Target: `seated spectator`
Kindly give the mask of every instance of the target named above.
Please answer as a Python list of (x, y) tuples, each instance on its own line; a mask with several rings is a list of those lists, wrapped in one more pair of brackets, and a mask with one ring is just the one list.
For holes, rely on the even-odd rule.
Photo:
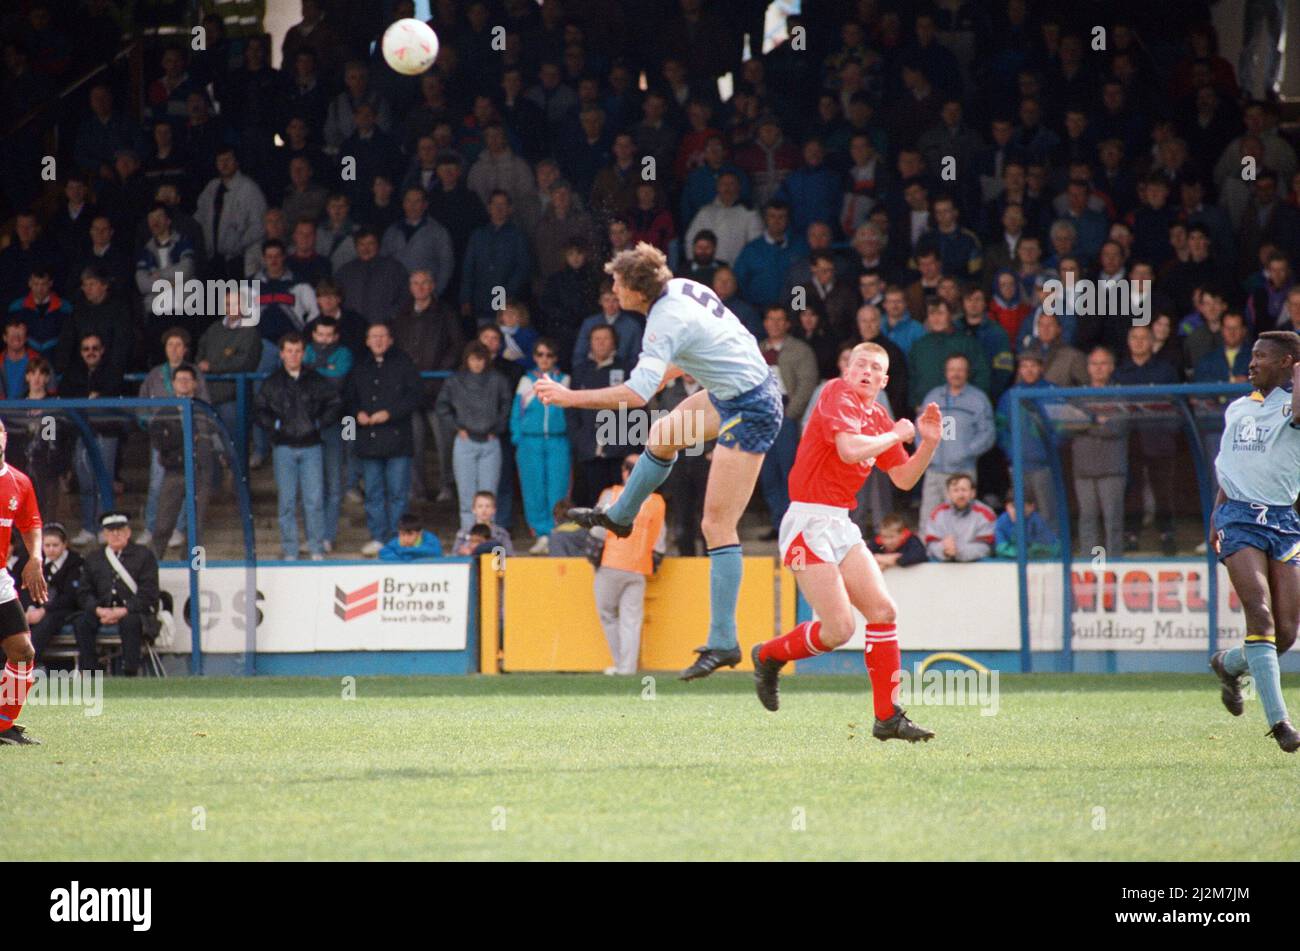
[(293, 226), (291, 243), (287, 250), (286, 265), (296, 278), (314, 288), (322, 280), (330, 277), (332, 273), (332, 265), (329, 258), (319, 253), (317, 249), (317, 229), (313, 220), (300, 220)]
[[(1124, 419), (1100, 415), (1071, 440), (1074, 489), (1079, 508), (1078, 537), (1081, 555), (1090, 557), (1102, 543), (1112, 559), (1122, 557), (1124, 545), (1124, 503), (1128, 466), (1128, 430)], [(1095, 388), (1111, 387), (1116, 364), (1114, 354), (1105, 347), (1097, 346), (1088, 356), (1088, 385)]]
[(723, 261), (734, 264), (746, 245), (763, 235), (764, 224), (758, 213), (740, 202), (742, 188), (740, 172), (725, 172), (717, 178), (717, 192), (713, 200), (701, 207), (690, 221), (686, 231), (686, 242), (692, 247), (701, 232), (709, 232), (714, 236), (716, 256)]
[(3, 371), (0, 375), (0, 395), (5, 399), (27, 399), (27, 372), (33, 360), (40, 358), (40, 354), (28, 344), (27, 325), (21, 317), (11, 315), (4, 325), (4, 346)]
[(286, 218), (291, 226), (303, 221), (315, 222), (323, 215), (328, 195), (325, 189), (313, 181), (314, 171), (311, 161), (303, 155), (297, 155), (289, 161), (289, 171), (290, 185), (283, 197), (281, 204)]
[[(1026, 498), (1026, 536), (1029, 559), (1053, 558), (1059, 556), (1060, 548), (1056, 535), (1038, 512), (1033, 500)], [(1014, 491), (1009, 489), (1004, 504), (1004, 512), (998, 516), (994, 528), (996, 557), (1016, 559), (1017, 553), (1015, 524), (1017, 520)]]
[(454, 270), (453, 246), (450, 233), (442, 224), (427, 215), (428, 203), (425, 191), (419, 185), (406, 188), (402, 198), (403, 217), (387, 228), (383, 235), (380, 252), (398, 261), (407, 271), (426, 270), (431, 274), (437, 289), (449, 286)]
[(304, 366), (305, 342), (300, 334), (291, 331), (280, 340), (281, 366), (266, 379), (258, 392), (255, 403), (258, 422), (270, 433), (277, 488), (279, 524), (283, 559), (296, 561), (299, 553), (297, 519), (297, 505), (301, 496), (307, 533), (307, 547), (313, 561), (324, 560), (324, 504), (323, 431), (338, 421), (343, 405), (338, 387), (316, 371)]
[(764, 210), (764, 233), (747, 243), (736, 258), (734, 269), (741, 291), (741, 296), (758, 308), (777, 303), (786, 273), (797, 258), (809, 252), (803, 237), (792, 236), (790, 230), (790, 206), (784, 202), (774, 199)]
[(107, 215), (97, 214), (90, 223), (90, 240), (73, 255), (67, 273), (70, 286), (76, 286), (87, 268), (94, 266), (105, 276), (110, 287), (122, 292), (128, 289), (132, 282), (133, 272), (133, 259), (116, 245), (114, 228)]
[(740, 296), (737, 278), (732, 268), (724, 265), (717, 268), (714, 274), (712, 288), (725, 305), (756, 338), (761, 338), (764, 334), (761, 315), (758, 309)]
[(970, 378), (974, 385), (987, 394), (990, 390), (991, 369), (984, 348), (976, 338), (956, 331), (950, 306), (944, 300), (937, 300), (927, 305), (926, 334), (915, 342), (907, 358), (910, 402), (914, 408), (924, 405), (923, 396), (944, 381), (947, 358), (960, 352), (967, 357), (970, 368)]
[[(365, 348), (365, 340), (369, 325), (366, 319), (354, 309), (344, 307), (343, 292), (334, 279), (323, 279), (314, 286), (320, 317), (329, 317), (337, 323), (340, 344), (349, 351), (354, 360)], [(309, 334), (314, 331), (315, 320), (305, 328)]]
[(351, 202), (347, 195), (337, 191), (329, 196), (325, 204), (325, 219), (318, 225), (316, 238), (317, 244), (317, 252), (329, 260), (333, 272), (337, 274), (341, 267), (356, 257), (356, 249), (353, 236), (358, 227), (351, 217)]
[(632, 228), (632, 237), (635, 242), (645, 242), (653, 245), (666, 254), (670, 251), (670, 245), (676, 237), (676, 232), (671, 215), (661, 200), (660, 190), (655, 182), (642, 180), (636, 183), (634, 204), (626, 213)]
[(472, 316), (479, 323), (490, 322), (499, 305), (497, 288), (503, 288), (507, 297), (517, 297), (525, 291), (531, 261), (527, 240), (521, 228), (512, 221), (513, 209), (510, 194), (501, 188), (492, 192), (488, 202), (489, 221), (475, 230), (469, 241), (461, 273), (460, 299), (462, 315), (468, 319)]
[[(45, 522), (42, 527), (42, 570), (48, 591), (45, 601), (37, 605), (25, 587), (20, 589), (19, 594), (30, 630), (37, 663), (48, 668), (44, 655), (50, 643), (80, 609), (79, 598), (80, 579), (84, 562), (78, 553), (69, 549), (66, 530), (59, 522)], [(14, 576), (21, 577), (27, 560), (25, 556), (13, 568)]]
[[(227, 146), (218, 149), (215, 155), (217, 177), (209, 181), (198, 198), (195, 216), (205, 237), (209, 259), (203, 272), (211, 279), (244, 278), (243, 263), (246, 253), (264, 238), (264, 220), (267, 204), (261, 188), (253, 179), (241, 172), (234, 149)], [(218, 213), (218, 196), (220, 196), (220, 209)]]
[(436, 409), (439, 417), (456, 432), (452, 463), (460, 502), (460, 527), (465, 530), (473, 523), (475, 502), (482, 491), (492, 492), (495, 510), (495, 493), (501, 477), (502, 453), (500, 438), (507, 434), (512, 393), (506, 379), (489, 364), (489, 352), (479, 341), (471, 341), (464, 349), (462, 368), (446, 382), (437, 399)]
[(717, 236), (709, 229), (703, 229), (697, 233), (686, 255), (678, 267), (675, 276), (691, 279), (707, 286), (711, 286), (715, 274), (719, 266), (727, 263), (716, 258)]
[(879, 533), (866, 544), (882, 571), (895, 567), (906, 567), (928, 561), (926, 549), (920, 538), (909, 529), (903, 515), (896, 513), (891, 513), (882, 520)]
[(567, 511), (574, 506), (573, 501), (567, 497), (557, 502), (552, 510), (553, 529), (551, 533), (547, 553), (551, 557), (584, 557), (595, 562), (598, 567), (601, 547), (591, 536), (588, 530), (568, 518)]
[[(162, 409), (149, 422), (149, 433), (152, 451), (163, 473), (157, 500), (157, 516), (149, 548), (156, 559), (161, 560), (173, 541), (183, 545), (185, 540), (175, 538), (181, 524), (186, 496), (185, 447), (183, 419), (179, 410)], [(195, 538), (201, 538), (199, 531), (205, 523), (205, 514), (215, 468), (217, 431), (210, 416), (201, 412), (193, 412), (192, 445), (196, 523)], [(192, 365), (183, 362), (171, 373), (171, 382), (174, 396), (181, 399), (192, 399), (198, 395), (199, 373)]]
[[(662, 495), (653, 492), (642, 504), (627, 538), (619, 538), (601, 529), (593, 530), (593, 535), (605, 534), (603, 554), (595, 575), (594, 586), (596, 605), (614, 663), (604, 673), (627, 675), (636, 673), (639, 661), (641, 631), (643, 620), (646, 579), (656, 571), (665, 554), (665, 504)], [(608, 506), (618, 498), (639, 456), (634, 453), (627, 456), (622, 463), (622, 484), (608, 487), (601, 493), (598, 504)]]
[(507, 530), (496, 523), (497, 508), (495, 494), (487, 490), (479, 490), (474, 496), (472, 503), (471, 525), (460, 528), (456, 536), (453, 547), (456, 555), (468, 555), (481, 553), (477, 549), (486, 544), (489, 551), (498, 546), (505, 555), (514, 555), (512, 540)]
[[(356, 252), (355, 258), (335, 270), (334, 282), (351, 309), (356, 311), (370, 324), (391, 319), (401, 305), (407, 284), (407, 272), (405, 267), (392, 257), (381, 254), (379, 237), (372, 228), (360, 228), (352, 236)], [(348, 342), (345, 326), (344, 343)]]
[(936, 507), (927, 519), (925, 541), (930, 560), (945, 562), (973, 562), (989, 557), (995, 540), (994, 527), (996, 516), (990, 508), (975, 498), (973, 478), (963, 472), (948, 477), (947, 486), (948, 501)]
[(1247, 383), (1247, 373), (1251, 359), (1249, 336), (1243, 315), (1233, 310), (1223, 314), (1221, 329), (1221, 345), (1212, 350), (1198, 361), (1193, 370), (1192, 378), (1196, 383), (1214, 382)]
[(84, 671), (100, 670), (94, 641), (104, 627), (114, 627), (121, 639), (123, 674), (130, 678), (139, 675), (143, 642), (155, 640), (158, 630), (157, 612), (160, 596), (157, 559), (148, 549), (131, 541), (130, 521), (125, 512), (107, 511), (97, 523), (103, 532), (105, 543), (85, 555), (78, 597), (81, 613), (74, 622), (80, 669)]
[(440, 541), (432, 532), (425, 530), (419, 516), (408, 513), (401, 516), (398, 522), (397, 536), (389, 541), (379, 552), (379, 560), (386, 561), (412, 562), (426, 559), (442, 557), (443, 551)]
[(53, 292), (53, 278), (49, 269), (38, 267), (28, 277), (28, 294), (10, 303), (8, 310), (8, 317), (21, 319), (25, 324), (27, 339), (35, 351), (48, 358), (52, 359), (64, 325), (74, 311), (68, 300)]

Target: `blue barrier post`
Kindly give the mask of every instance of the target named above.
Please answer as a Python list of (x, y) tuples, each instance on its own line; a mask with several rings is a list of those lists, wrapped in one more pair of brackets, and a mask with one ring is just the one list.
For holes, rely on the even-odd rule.
[[(1073, 595), (1072, 588), (1072, 561), (1073, 543), (1068, 505), (1068, 494), (1064, 476), (1064, 470), (1059, 452), (1051, 451), (1048, 455), (1049, 467), (1052, 471), (1054, 490), (1058, 503), (1058, 530), (1060, 542), (1062, 578), (1062, 660), (1065, 671), (1074, 672), (1072, 646)], [(1036, 399), (1035, 408), (1042, 423), (1045, 438), (1054, 440), (1050, 428), (1043, 417), (1042, 403)]]
[(1020, 388), (1014, 386), (1011, 391), (1011, 430), (1014, 503), (1019, 514), (1014, 527), (1017, 549), (1018, 604), (1021, 633), (1021, 671), (1028, 672), (1032, 671), (1028, 593), (1027, 533), (1023, 515), (1025, 507), (1023, 447), (1023, 435), (1024, 413)]
[(1214, 549), (1212, 521), (1214, 502), (1213, 481), (1207, 465), (1201, 435), (1188, 401), (1186, 397), (1175, 400), (1187, 430), (1201, 501), (1203, 529), (1206, 542), (1206, 576), (1208, 639), (1209, 651), (1211, 655), (1218, 650), (1218, 575), (1216, 553)]
[[(196, 484), (194, 452), (194, 426), (193, 403), (187, 399), (182, 406), (182, 427), (184, 443), (184, 467), (186, 483), (185, 508), (187, 519), (187, 560), (190, 564), (189, 579), (189, 619), (192, 643), (191, 654), (191, 673), (201, 676), (203, 663), (201, 642), (202, 636), (199, 606), (200, 590), (198, 574), (194, 561), (197, 555), (197, 535), (198, 527), (197, 510), (194, 488)], [(205, 556), (199, 563), (207, 561)]]

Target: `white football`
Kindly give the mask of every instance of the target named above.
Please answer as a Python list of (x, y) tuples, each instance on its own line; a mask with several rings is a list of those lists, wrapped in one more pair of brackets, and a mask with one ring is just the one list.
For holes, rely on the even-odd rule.
[(436, 34), (425, 22), (407, 17), (396, 21), (387, 28), (383, 36), (381, 45), (383, 56), (391, 68), (404, 75), (417, 75), (427, 70), (434, 62), (438, 54), (439, 44)]

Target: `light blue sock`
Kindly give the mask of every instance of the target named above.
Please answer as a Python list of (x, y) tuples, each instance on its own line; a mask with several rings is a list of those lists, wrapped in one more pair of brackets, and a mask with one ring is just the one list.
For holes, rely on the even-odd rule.
[(1239, 676), (1244, 674), (1248, 671), (1249, 667), (1243, 647), (1239, 646), (1226, 651), (1223, 655), (1222, 660), (1223, 669), (1231, 675)]
[(735, 544), (709, 549), (711, 618), (707, 646), (712, 649), (724, 650), (735, 649), (738, 645), (735, 615), (743, 571), (743, 561), (741, 545)]
[(1262, 702), (1268, 725), (1273, 726), (1282, 720), (1289, 719), (1283, 698), (1279, 665), (1275, 644), (1267, 642), (1253, 642), (1245, 644), (1244, 653), (1249, 665), (1256, 692)]
[(628, 525), (634, 522), (643, 502), (667, 479), (677, 458), (676, 454), (669, 460), (661, 460), (648, 451), (641, 453), (617, 500), (609, 506), (606, 513), (613, 521), (622, 525)]

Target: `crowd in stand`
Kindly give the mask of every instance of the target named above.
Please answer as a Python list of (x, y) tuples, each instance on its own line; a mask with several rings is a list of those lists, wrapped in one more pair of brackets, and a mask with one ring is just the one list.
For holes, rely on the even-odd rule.
[[(644, 318), (620, 310), (601, 263), (642, 240), (663, 249), (678, 275), (709, 286), (756, 337), (782, 383), (787, 421), (764, 466), (760, 487), (775, 535), (804, 415), (851, 345), (875, 340), (891, 355), (885, 402), (896, 417), (934, 400), (953, 423), (916, 500), (898, 499), (886, 480), (869, 479), (857, 513), (892, 564), (920, 558), (902, 513), (916, 506), (920, 556), (961, 561), (1013, 552), (1014, 503), (997, 518), (1009, 487), (1009, 388), (1243, 381), (1253, 333), (1300, 327), (1300, 167), (1274, 101), (1246, 98), (1201, 5), (1190, 3), (1175, 25), (1128, 6), (1006, 2), (808, 2), (763, 53), (763, 2), (518, 0), (433, 3), (439, 61), (418, 78), (396, 75), (374, 49), (386, 21), (353, 5), (306, 0), (273, 68), (269, 38), (245, 15), (257, 4), (170, 5), (204, 28), (204, 49), (161, 43), (148, 51), (144, 111), (137, 115), (115, 82), (95, 79), (52, 109), (62, 129), (56, 187), (42, 189), (39, 117), (3, 147), (9, 242), (0, 253), (0, 298), (7, 306), (0, 387), (5, 398), (172, 396), (204, 399), (236, 433), (232, 373), (267, 373), (250, 404), (251, 464), (274, 464), (283, 557), (334, 551), (344, 499), (364, 496), (369, 553), (428, 545), (411, 500), (457, 502), (455, 554), (526, 534), (535, 553), (547, 552), (562, 502), (588, 506), (620, 479), (631, 445), (610, 437), (595, 414), (543, 406), (533, 386), (546, 373), (582, 389), (621, 383), (637, 361)], [(1112, 420), (1061, 443), (1043, 434), (1027, 438), (1025, 489), (1035, 551), (1051, 551), (1056, 512), (1047, 454), (1060, 452), (1070, 466), (1083, 549), (1134, 550), (1148, 508), (1166, 552), (1174, 551), (1176, 434), (1128, 431)], [(71, 430), (56, 448), (20, 429), (10, 454), (57, 507), (59, 477), (71, 471), (80, 489), (82, 545), (100, 522), (94, 455), (112, 472), (123, 439), (148, 439), (151, 461), (145, 540), (161, 555), (185, 525), (176, 501), (182, 438), (175, 426), (93, 421), (93, 438)], [(49, 1), (5, 19), (0, 123), (15, 123), (53, 96), (87, 58), (107, 60), (123, 31), (108, 0)], [(667, 534), (678, 554), (695, 554), (708, 451), (679, 463), (665, 489)], [(257, 324), (234, 295), (196, 315), (157, 284), (181, 280), (258, 280)], [(1114, 286), (1150, 326), (1079, 305), (1088, 284)], [(203, 504), (223, 469), (207, 426), (198, 470)], [(699, 387), (687, 376), (662, 391), (651, 408), (669, 409)]]

